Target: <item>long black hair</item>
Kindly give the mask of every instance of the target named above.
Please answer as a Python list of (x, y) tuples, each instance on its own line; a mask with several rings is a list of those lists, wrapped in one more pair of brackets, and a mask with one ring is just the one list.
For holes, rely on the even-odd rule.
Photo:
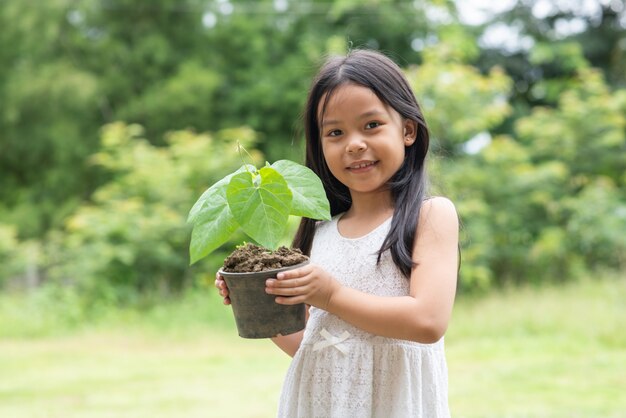
[[(406, 120), (415, 121), (417, 128), (417, 136), (415, 142), (406, 148), (404, 162), (388, 183), (394, 205), (394, 214), (389, 232), (378, 252), (378, 261), (385, 250), (390, 250), (392, 259), (404, 275), (408, 278), (414, 265), (412, 254), (420, 208), (426, 196), (427, 181), (425, 170), (425, 160), (429, 145), (429, 134), (421, 109), (409, 84), (398, 65), (386, 56), (378, 52), (369, 50), (353, 50), (345, 56), (338, 56), (329, 58), (314, 79), (309, 92), (304, 115), (306, 142), (306, 165), (321, 178), (329, 201), (332, 217), (348, 210), (352, 203), (348, 188), (336, 179), (328, 167), (323, 154), (320, 131), (321, 122), (319, 118), (323, 113), (330, 97), (337, 88), (348, 83), (365, 87), (373, 91), (382, 102), (390, 106)], [(310, 255), (315, 229), (315, 220), (303, 217), (293, 242), (294, 247), (301, 249), (303, 253)], [(322, 100), (321, 112), (319, 107)]]

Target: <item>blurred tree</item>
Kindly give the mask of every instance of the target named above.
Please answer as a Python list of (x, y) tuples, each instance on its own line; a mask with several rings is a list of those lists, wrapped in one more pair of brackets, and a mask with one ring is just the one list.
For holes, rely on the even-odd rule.
[[(440, 32), (446, 35), (446, 40), (424, 50), (422, 64), (408, 69), (408, 77), (423, 107), (435, 144), (436, 153), (431, 159), (436, 192), (450, 196), (457, 204), (462, 221), (463, 263), (461, 282), (463, 289), (482, 288), (507, 282), (536, 282), (573, 277), (586, 271), (589, 266), (624, 268), (626, 249), (626, 175), (626, 119), (624, 90), (611, 91), (599, 69), (591, 68), (577, 47), (559, 58), (573, 73), (561, 78), (552, 105), (534, 106), (526, 117), (518, 117), (510, 134), (497, 135), (502, 123), (510, 114), (509, 98), (512, 93), (512, 80), (497, 66), (482, 74), (469, 64), (477, 51), (463, 28), (451, 26)], [(530, 54), (537, 63), (547, 60), (564, 50), (537, 45)]]
[[(481, 56), (475, 63), (484, 70), (499, 64), (515, 81), (514, 100), (517, 106), (540, 104), (555, 104), (558, 99), (558, 93), (567, 87), (557, 88), (556, 84), (549, 95), (544, 87), (546, 83), (558, 84), (558, 80), (571, 78), (581, 64), (581, 57), (592, 66), (602, 70), (610, 86), (617, 88), (626, 86), (626, 74), (623, 70), (626, 63), (626, 8), (622, 1), (590, 1), (578, 0), (566, 2), (554, 2), (539, 0), (516, 0), (510, 7), (499, 13), (493, 14), (485, 23), (474, 28), (475, 34), (480, 40)], [(539, 88), (533, 88), (538, 84), (545, 84)]]
[(431, 133), (434, 152), (447, 157), (456, 157), (465, 153), (464, 149), (470, 140), (498, 126), (510, 113), (508, 98), (511, 81), (500, 68), (494, 67), (487, 74), (482, 74), (467, 62), (477, 54), (476, 44), (461, 27), (454, 25), (443, 29), (442, 41), (423, 50), (423, 63), (410, 66), (407, 71), (407, 76), (422, 107)]
[(395, 0), (370, 0), (366, 2), (339, 0), (276, 1), (136, 0), (54, 0), (36, 8), (20, 0), (0, 1), (0, 63), (0, 133), (0, 217), (17, 225), (20, 236), (41, 236), (49, 229), (58, 225), (94, 190), (108, 178), (97, 169), (84, 164), (85, 157), (98, 149), (97, 131), (102, 124), (120, 120), (143, 125), (148, 139), (155, 145), (165, 145), (164, 134), (170, 130), (191, 128), (198, 132), (250, 125), (259, 135), (259, 146), (272, 160), (282, 157), (302, 159), (299, 118), (310, 80), (323, 54), (331, 51), (342, 52), (351, 47), (376, 47), (393, 54), (400, 62), (418, 62), (420, 45), (434, 42), (439, 22), (428, 15), (443, 21), (451, 19), (452, 2), (442, 0), (420, 3)]
[(590, 266), (598, 265), (624, 267), (626, 248), (626, 175), (626, 90), (621, 89), (611, 93), (600, 70), (584, 68), (578, 72), (574, 86), (562, 94), (556, 109), (538, 107), (533, 110), (530, 116), (517, 121), (516, 130), (521, 143), (526, 144), (534, 162), (538, 164), (546, 164), (556, 160), (566, 168), (565, 175), (559, 188), (549, 201), (544, 201), (544, 208), (550, 211), (552, 225), (561, 227), (567, 238), (561, 242), (561, 251), (565, 254), (577, 254), (584, 258), (584, 264)]
[[(35, 241), (21, 242), (17, 236), (17, 231), (15, 227), (11, 225), (0, 224), (0, 289), (8, 287), (15, 287), (19, 285), (31, 288), (40, 284), (40, 277), (38, 273), (38, 265), (40, 264), (39, 243)], [(16, 280), (16, 278), (21, 278), (21, 280)]]
[(93, 132), (99, 122), (94, 111), (97, 101), (98, 81), (89, 73), (80, 68), (67, 56), (63, 45), (64, 21), (68, 1), (56, 0), (32, 8), (29, 2), (7, 1), (0, 2), (0, 69), (0, 180), (0, 216), (3, 221), (17, 225), (21, 236), (35, 236), (56, 224), (73, 210), (79, 201), (87, 195), (94, 183), (94, 177), (83, 163), (84, 156), (95, 148), (97, 142)]
[(379, 48), (404, 66), (430, 124), (435, 154), (431, 161), (438, 190), (456, 201), (464, 223), (463, 285), (476, 288), (507, 281), (540, 281), (546, 277), (579, 272), (590, 266), (624, 267), (625, 138), (624, 45), (625, 8), (618, 2), (554, 2), (523, 0), (479, 27), (461, 25), (452, 0), (409, 1), (405, 0), (151, 0), (53, 0), (32, 7), (32, 2), (5, 0), (0, 3), (0, 187), (0, 260), (15, 260), (0, 267), (0, 285), (28, 270), (33, 283), (48, 279), (62, 283), (77, 283), (95, 293), (118, 289), (176, 289), (193, 280), (186, 268), (187, 232), (183, 218), (199, 192), (235, 162), (221, 145), (250, 137), (268, 159), (301, 158), (300, 114), (311, 78), (325, 54), (361, 47)]
[(488, 286), (492, 283), (558, 281), (584, 274), (591, 267), (625, 268), (626, 232), (626, 119), (624, 109), (626, 91), (610, 92), (599, 70), (582, 68), (554, 107), (535, 107), (530, 115), (518, 120), (513, 136), (504, 135), (496, 137), (476, 153), (445, 162), (442, 172), (450, 182), (449, 187), (456, 200), (468, 234), (466, 261), (471, 265), (465, 275), (465, 287)]
[[(69, 31), (73, 32), (66, 51), (81, 67), (93, 74), (100, 81), (100, 108), (103, 121), (126, 120), (146, 126), (148, 135), (154, 143), (163, 144), (162, 134), (168, 130), (185, 128), (190, 116), (196, 116), (189, 126), (204, 130), (211, 126), (203, 121), (211, 113), (212, 95), (219, 79), (214, 72), (197, 60), (207, 46), (205, 32), (201, 19), (202, 7), (201, 2), (190, 0), (162, 0), (148, 1), (114, 0), (107, 1), (85, 0), (72, 5), (68, 10)], [(196, 95), (193, 101), (188, 97), (192, 92)]]
[[(434, 36), (437, 25), (428, 21), (425, 11), (431, 3), (418, 4), (414, 2), (373, 0), (362, 2), (341, 0), (329, 1), (283, 1), (263, 0), (255, 2), (234, 0), (229, 2), (231, 9), (218, 2), (205, 16), (213, 16), (214, 26), (207, 29), (207, 40), (212, 46), (207, 52), (208, 61), (223, 77), (219, 95), (220, 106), (216, 115), (218, 126), (236, 126), (243, 121), (261, 134), (260, 148), (273, 160), (281, 156), (302, 159), (300, 143), (302, 132), (298, 129), (301, 114), (310, 80), (325, 54), (335, 52), (344, 53), (348, 48), (373, 47), (388, 52), (401, 63), (415, 62), (420, 54), (413, 48), (415, 40)], [(439, 2), (442, 9), (452, 7), (445, 2)]]
[[(235, 145), (237, 141), (251, 150), (256, 133), (246, 128), (221, 131), (213, 135), (198, 135), (188, 131), (172, 132), (166, 136), (167, 147), (155, 147), (145, 139), (142, 126), (116, 123), (105, 126), (102, 132), (102, 150), (91, 156), (90, 161), (112, 174), (112, 180), (95, 191), (92, 203), (83, 204), (67, 221), (64, 229), (51, 233), (46, 241), (45, 250), (49, 261), (45, 268), (48, 279), (58, 283), (72, 284), (91, 298), (110, 297), (116, 302), (128, 302), (142, 293), (149, 294), (156, 292), (163, 295), (177, 292), (194, 282), (194, 276), (199, 270), (189, 268), (188, 245), (190, 230), (186, 225), (186, 216), (194, 201), (208, 186), (242, 164)], [(225, 255), (222, 251), (201, 265), (211, 263)], [(258, 152), (250, 151), (256, 165), (261, 160)]]

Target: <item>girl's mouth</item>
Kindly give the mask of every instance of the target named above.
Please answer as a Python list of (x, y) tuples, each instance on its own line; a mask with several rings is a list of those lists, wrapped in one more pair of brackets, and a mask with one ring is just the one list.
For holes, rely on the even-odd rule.
[(375, 166), (378, 162), (379, 161), (358, 161), (354, 163), (347, 167), (348, 170), (355, 173), (368, 171)]

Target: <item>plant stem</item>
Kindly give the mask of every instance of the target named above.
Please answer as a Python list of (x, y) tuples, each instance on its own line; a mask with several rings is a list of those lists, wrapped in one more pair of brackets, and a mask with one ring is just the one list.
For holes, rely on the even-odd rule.
[[(237, 140), (237, 149), (243, 164), (246, 171), (252, 175), (253, 175), (248, 169), (248, 164), (245, 163), (244, 155), (242, 154), (242, 150), (247, 154), (250, 160), (253, 160), (252, 156), (251, 156), (245, 148), (241, 144), (239, 140)], [(254, 172), (255, 174), (256, 172), (256, 166)]]

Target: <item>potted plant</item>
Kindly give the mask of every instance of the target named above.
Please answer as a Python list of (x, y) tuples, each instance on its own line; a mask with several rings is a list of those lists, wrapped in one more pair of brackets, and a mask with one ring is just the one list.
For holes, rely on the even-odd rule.
[(330, 220), (330, 206), (320, 179), (307, 167), (288, 160), (281, 160), (258, 169), (254, 165), (246, 164), (209, 187), (200, 197), (190, 211), (188, 220), (193, 226), (190, 244), (190, 260), (191, 264), (206, 256), (223, 244), (240, 228), (260, 246), (249, 244), (241, 245), (227, 258), (219, 272), (224, 278), (230, 290), (230, 297), (239, 335), (244, 338), (264, 338), (292, 333), (304, 329), (305, 313), (304, 304), (290, 306), (276, 304), (273, 296), (265, 293), (265, 281), (279, 272), (308, 263), (308, 258), (297, 250), (290, 250), (284, 247), (277, 248), (286, 228), (290, 214), (321, 220)]

